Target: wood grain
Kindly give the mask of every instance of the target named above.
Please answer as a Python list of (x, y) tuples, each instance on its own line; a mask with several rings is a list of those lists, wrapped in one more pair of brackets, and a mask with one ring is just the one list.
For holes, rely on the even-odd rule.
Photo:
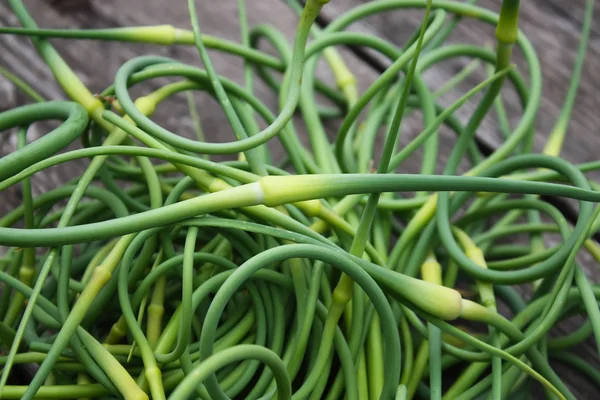
[[(543, 98), (537, 121), (535, 147), (541, 149), (561, 107), (569, 82), (583, 16), (584, 0), (529, 0), (522, 2), (521, 28), (531, 41), (538, 54), (543, 70)], [(76, 2), (68, 0), (40, 1), (25, 1), (40, 27), (71, 28), (102, 28), (137, 25), (170, 24), (185, 28), (190, 26), (185, 1), (150, 0), (143, 1), (91, 0)], [(132, 57), (148, 54), (164, 55), (189, 63), (202, 66), (195, 48), (180, 46), (167, 48), (156, 46), (54, 39), (53, 44), (91, 91), (99, 92), (112, 82), (119, 66)], [(563, 156), (571, 162), (584, 162), (598, 159), (600, 115), (600, 28), (598, 22), (600, 3), (597, 3), (589, 50)], [(5, 35), (0, 37), (0, 63), (32, 84), (44, 97), (63, 100), (64, 95), (54, 82), (50, 73), (26, 38)], [(376, 34), (401, 46), (422, 19), (421, 11), (395, 11), (368, 18), (350, 28)], [(198, 16), (204, 32), (232, 40), (239, 40), (236, 0), (220, 0), (209, 7), (203, 7), (203, 2), (198, 2)], [(276, 26), (291, 42), (297, 18), (281, 0), (248, 1), (248, 17), (250, 25), (266, 23)], [(191, 136), (192, 125), (183, 95), (157, 109), (155, 120), (183, 135)], [(222, 113), (214, 102), (205, 96), (198, 96), (199, 108), (208, 139), (218, 141), (230, 140), (232, 135)], [(493, 29), (483, 24), (465, 20), (451, 38), (451, 42), (482, 43), (492, 37)], [(38, 194), (80, 172), (71, 165), (67, 168), (54, 168), (43, 177), (35, 179), (34, 186)], [(220, 74), (241, 82), (243, 65), (237, 58), (211, 52), (216, 67)], [(467, 60), (460, 59), (445, 64), (427, 74), (426, 79), (433, 90), (466, 65)], [(360, 88), (364, 90), (377, 76), (374, 70), (344, 49), (343, 54), (359, 78)], [(0, 111), (23, 103), (27, 99), (10, 84), (0, 76)], [(323, 15), (329, 20), (364, 0), (333, 1), (323, 9)], [(500, 136), (493, 118), (487, 118), (477, 135), (494, 146), (498, 144)], [(586, 399), (594, 392), (586, 382), (567, 377), (577, 396)], [(5, 1), (0, 3), (0, 25), (7, 26), (19, 25)], [(2, 192), (0, 211), (4, 211), (19, 201), (18, 189)], [(0, 136), (0, 156), (9, 153), (15, 146), (14, 134)], [(265, 86), (258, 84), (255, 91), (269, 105), (275, 109), (275, 100)], [(507, 94), (507, 105), (514, 125), (519, 115), (515, 99)], [(483, 79), (483, 73), (476, 73), (460, 89), (471, 87)], [(483, 0), (478, 4), (497, 11), (500, 2), (496, 0)], [(597, 350), (588, 342), (582, 349), (596, 362)], [(445, 132), (441, 148), (451, 149), (454, 137)], [(47, 131), (47, 125), (34, 125), (32, 135), (33, 139)], [(470, 103), (458, 113), (464, 120), (472, 111), (475, 103)], [(418, 118), (407, 129), (407, 137), (418, 131)], [(145, 90), (164, 84), (165, 80), (154, 80)], [(571, 329), (582, 321), (572, 321), (565, 329)], [(517, 53), (517, 62), (522, 68), (521, 57)], [(413, 171), (418, 167), (414, 164), (406, 168)], [(321, 71), (320, 76), (328, 78), (326, 71)]]

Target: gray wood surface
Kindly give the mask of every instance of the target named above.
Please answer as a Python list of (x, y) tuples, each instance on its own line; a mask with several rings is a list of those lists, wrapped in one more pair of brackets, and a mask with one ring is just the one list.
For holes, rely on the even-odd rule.
[[(543, 68), (544, 94), (537, 125), (536, 148), (540, 149), (552, 127), (562, 104), (575, 56), (585, 0), (522, 0), (521, 27), (536, 49)], [(155, 24), (170, 24), (186, 28), (190, 25), (185, 1), (159, 0), (90, 0), (88, 6), (76, 1), (64, 0), (44, 1), (25, 1), (40, 27), (71, 28), (99, 28)], [(167, 48), (156, 46), (54, 39), (53, 44), (92, 91), (99, 92), (111, 83), (119, 66), (131, 57), (147, 54), (165, 55), (196, 65), (202, 65), (194, 48), (181, 46)], [(600, 27), (598, 23), (600, 4), (596, 4), (594, 24), (582, 80), (563, 156), (571, 162), (585, 162), (598, 159), (600, 115)], [(17, 73), (48, 98), (61, 99), (64, 95), (54, 82), (50, 73), (26, 38), (0, 35), (0, 64)], [(220, 0), (216, 2), (197, 1), (203, 32), (233, 40), (239, 40), (236, 0)], [(377, 34), (399, 45), (410, 35), (421, 19), (423, 13), (402, 11), (371, 17), (352, 28)], [(250, 25), (269, 23), (282, 30), (291, 42), (297, 18), (281, 0), (247, 1)], [(157, 110), (155, 119), (168, 127), (175, 127), (183, 135), (191, 135), (192, 126), (184, 96), (180, 96)], [(229, 140), (232, 136), (221, 112), (212, 100), (199, 96), (199, 109), (208, 139)], [(493, 29), (483, 24), (465, 21), (451, 39), (455, 42), (480, 43), (493, 37)], [(220, 74), (241, 82), (242, 62), (236, 58), (211, 52), (216, 67)], [(467, 60), (457, 60), (427, 73), (427, 80), (433, 90), (466, 64)], [(55, 168), (44, 177), (35, 179), (35, 191), (41, 192), (79, 171), (71, 166), (67, 168)], [(26, 100), (21, 93), (0, 77), (0, 110), (21, 104)], [(362, 63), (347, 51), (342, 52), (359, 78), (361, 89), (365, 88), (377, 76), (372, 69)], [(329, 19), (365, 0), (332, 0), (322, 11)], [(489, 118), (478, 132), (478, 136), (493, 144), (497, 144), (500, 136), (493, 119)], [(19, 25), (4, 0), (0, 5), (0, 25)], [(584, 382), (570, 379), (570, 383), (580, 398), (590, 398), (592, 388)], [(0, 156), (10, 152), (15, 146), (14, 134), (0, 136)], [(17, 190), (2, 193), (0, 212), (19, 201)], [(275, 106), (275, 98), (262, 86), (258, 84), (256, 93), (270, 105)], [(514, 123), (518, 117), (514, 97), (507, 96), (507, 105)], [(499, 0), (481, 0), (480, 4), (494, 10), (499, 8)], [(454, 138), (449, 133), (444, 137), (442, 148), (450, 149)], [(467, 88), (480, 81), (484, 74), (476, 74), (466, 82)], [(462, 117), (468, 116), (475, 104), (468, 104), (459, 112)], [(46, 126), (34, 126), (33, 136), (44, 134)], [(596, 360), (594, 346), (588, 343), (584, 350)], [(165, 80), (157, 80), (145, 88), (155, 88)], [(407, 135), (418, 131), (418, 120), (414, 129), (408, 129)], [(572, 322), (566, 329), (571, 329), (579, 323)]]

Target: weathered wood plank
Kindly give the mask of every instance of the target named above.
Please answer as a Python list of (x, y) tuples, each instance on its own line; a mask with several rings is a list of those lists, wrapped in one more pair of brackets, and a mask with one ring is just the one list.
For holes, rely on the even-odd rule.
[[(577, 43), (578, 33), (583, 11), (583, 1), (566, 9), (560, 1), (528, 2), (523, 3), (522, 29), (530, 37), (544, 67), (544, 97), (538, 120), (537, 148), (541, 148), (545, 138), (551, 129), (565, 93)], [(166, 2), (155, 1), (148, 4), (142, 13), (134, 7), (118, 7), (108, 2), (92, 2), (92, 7), (81, 12), (74, 10), (63, 14), (42, 1), (31, 11), (41, 26), (90, 28), (144, 24), (170, 23), (185, 27), (190, 26), (186, 6), (166, 6)], [(167, 49), (154, 46), (132, 46), (113, 43), (97, 43), (55, 40), (60, 51), (91, 88), (99, 91), (111, 80), (120, 64), (135, 55), (150, 53), (168, 55), (187, 62), (200, 63), (194, 49), (181, 47)], [(600, 121), (600, 116), (593, 112), (600, 104), (594, 72), (600, 67), (600, 40), (596, 28), (590, 41), (590, 49), (582, 81), (587, 83), (580, 89), (577, 106), (573, 114), (570, 137), (565, 146), (564, 155), (569, 161), (580, 162), (594, 160), (594, 128)], [(0, 41), (4, 55), (2, 63), (18, 70), (29, 82), (40, 76), (47, 82), (49, 75), (47, 69), (42, 65), (26, 39), (6, 36)], [(421, 19), (420, 13), (395, 11), (367, 18), (358, 28), (376, 33), (400, 45)], [(200, 10), (199, 17), (205, 32), (235, 40), (238, 36), (236, 5), (232, 0), (220, 2), (219, 6)], [(257, 2), (249, 7), (248, 13), (250, 24), (265, 23), (275, 24), (291, 41), (296, 18), (279, 0)], [(479, 42), (481, 37), (491, 37), (491, 28), (464, 22), (453, 37), (454, 41)], [(240, 80), (242, 67), (239, 60), (219, 54), (214, 59), (217, 68), (223, 75)], [(433, 88), (442, 84), (466, 60), (459, 60), (435, 71), (427, 77)], [(332, 2), (325, 7), (324, 15), (336, 15), (361, 1), (355, 0), (346, 2)], [(499, 136), (490, 118), (478, 134), (497, 144)], [(372, 81), (375, 75), (364, 66), (356, 71), (363, 89)], [(46, 83), (39, 88), (48, 97), (56, 98), (60, 92), (55, 86)], [(17, 23), (3, 4), (1, 24)], [(483, 79), (481, 74), (475, 74), (466, 84), (470, 85)], [(473, 108), (472, 104), (464, 107), (460, 115), (468, 116)], [(221, 136), (222, 124), (215, 123), (213, 132)], [(493, 1), (481, 3), (494, 10), (499, 7)], [(102, 66), (101, 71), (90, 78), (95, 66)], [(258, 86), (258, 93), (269, 97), (263, 87)], [(222, 115), (209, 107), (208, 115)], [(543, 28), (552, 20), (553, 30)], [(184, 117), (183, 124), (189, 126), (189, 119)], [(34, 67), (24, 70), (21, 65)], [(168, 109), (172, 119), (174, 110)], [(356, 62), (351, 66), (356, 70)], [(509, 102), (509, 110), (514, 109)]]

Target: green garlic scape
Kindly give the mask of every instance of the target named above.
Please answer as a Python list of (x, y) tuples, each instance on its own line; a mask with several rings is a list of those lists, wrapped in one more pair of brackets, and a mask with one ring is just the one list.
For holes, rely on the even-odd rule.
[[(244, 0), (238, 0), (240, 41), (225, 40), (202, 32), (194, 0), (188, 0), (192, 31), (166, 25), (87, 30), (39, 29), (21, 0), (8, 0), (21, 27), (0, 27), (0, 34), (28, 36), (69, 100), (46, 100), (13, 72), (0, 68), (0, 73), (35, 101), (0, 113), (0, 132), (17, 128), (17, 149), (0, 159), (0, 190), (21, 186), (23, 203), (0, 217), (0, 245), (10, 247), (1, 258), (0, 339), (6, 353), (0, 357), (0, 398), (7, 399), (282, 399), (450, 399), (530, 397), (531, 382), (540, 383), (549, 397), (575, 399), (553, 364), (557, 360), (600, 386), (600, 372), (571, 350), (592, 335), (600, 352), (600, 287), (588, 280), (575, 257), (585, 250), (600, 264), (600, 248), (593, 238), (598, 226), (600, 187), (583, 174), (600, 168), (599, 160), (576, 166), (558, 157), (566, 137), (590, 34), (594, 0), (588, 0), (577, 57), (564, 105), (541, 155), (532, 151), (533, 128), (541, 99), (541, 67), (534, 48), (519, 27), (519, 0), (502, 0), (499, 15), (470, 1), (374, 0), (350, 9), (323, 27), (315, 23), (327, 0), (286, 1), (299, 20), (292, 45), (273, 25), (249, 26)], [(48, 38), (196, 46), (203, 69), (167, 57), (139, 56), (123, 64), (101, 94), (92, 95), (50, 43)], [(349, 26), (375, 14), (404, 9), (423, 10), (421, 25), (402, 47), (376, 36), (348, 31)], [(391, 62), (363, 92), (339, 46), (347, 45), (368, 47)], [(187, 95), (196, 138), (187, 138), (150, 119), (164, 101), (181, 92)], [(210, 143), (191, 94), (196, 90), (219, 102), (236, 140)], [(48, 168), (80, 159), (90, 160), (82, 175), (37, 197), (32, 194), (31, 179)], [(495, 26), (495, 49), (445, 41), (456, 26), (474, 20)], [(505, 141), (487, 156), (476, 145), (475, 137), (484, 119), (496, 114)], [(462, 57), (473, 59), (441, 88), (430, 88), (423, 75), (444, 61)], [(244, 84), (222, 77), (213, 65), (209, 49), (244, 59)], [(508, 84), (513, 84), (523, 106), (519, 121), (511, 129), (501, 93)], [(552, 195), (579, 201), (578, 218), (569, 225), (560, 210), (540, 198)], [(586, 322), (577, 332), (557, 337), (549, 331), (575, 311), (586, 314)], [(439, 128), (446, 125), (458, 135), (447, 161), (440, 165)], [(38, 140), (28, 141), (27, 128), (35, 122), (59, 119), (61, 124)], [(272, 109), (252, 92), (258, 78), (278, 96), (278, 109)], [(37, 364), (28, 386), (13, 385), (12, 374), (23, 363)], [(166, 76), (177, 80), (134, 99), (129, 90)], [(422, 118), (422, 131), (408, 142), (401, 134), (408, 115)], [(458, 88), (476, 70), (484, 68), (488, 76), (462, 94)], [(466, 124), (456, 117), (458, 109), (482, 94)], [(316, 78), (321, 56), (336, 85)], [(544, 240), (545, 233), (560, 233), (563, 242), (549, 249)], [(286, 157), (279, 161), (266, 144), (279, 140)], [(422, 162), (419, 174), (402, 173), (406, 161)], [(438, 100), (447, 92), (458, 92), (457, 100), (445, 108)], [(517, 244), (504, 244), (499, 240), (519, 233), (527, 238)], [(523, 53), (527, 68), (512, 64), (516, 48)], [(513, 286), (526, 285), (534, 295), (527, 301)], [(327, 121), (340, 122), (331, 139), (325, 128)], [(260, 41), (270, 42), (276, 55), (260, 51)], [(296, 132), (300, 127), (308, 131), (307, 146)], [(66, 147), (80, 140), (84, 147), (67, 151)], [(373, 144), (383, 131), (381, 152)], [(228, 161), (214, 161), (214, 155), (229, 155)], [(458, 172), (462, 162), (470, 166), (464, 175)], [(326, 97), (330, 105), (322, 106), (316, 96)]]

